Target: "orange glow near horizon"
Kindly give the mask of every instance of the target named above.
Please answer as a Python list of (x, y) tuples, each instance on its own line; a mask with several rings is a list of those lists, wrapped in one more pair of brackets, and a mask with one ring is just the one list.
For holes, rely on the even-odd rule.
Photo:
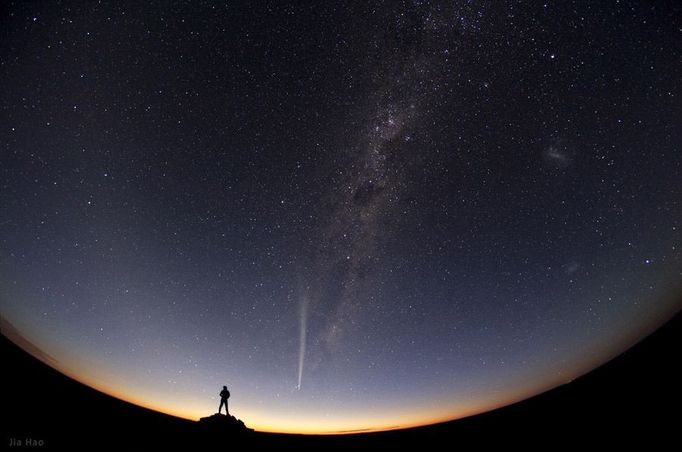
[[(231, 406), (231, 413), (242, 419), (251, 428), (259, 432), (315, 435), (368, 433), (410, 428), (456, 420), (489, 411), (527, 398), (557, 386), (559, 382), (544, 384), (541, 388), (520, 388), (512, 394), (488, 400), (471, 401), (464, 405), (455, 406), (444, 403), (442, 399), (434, 400), (430, 406), (417, 411), (407, 407), (388, 416), (371, 415), (333, 418), (296, 416), (288, 412), (270, 412), (266, 415), (249, 407)], [(56, 369), (65, 375), (100, 392), (132, 404), (169, 415), (193, 421), (213, 413), (211, 406), (205, 400), (199, 401), (195, 399), (185, 400), (174, 398), (172, 403), (159, 403), (154, 400), (164, 399), (162, 394), (141, 391), (126, 384), (125, 379), (112, 377), (111, 373), (96, 368), (90, 363), (86, 363), (78, 359), (66, 360), (61, 356)], [(13, 340), (18, 345), (32, 355), (49, 365), (45, 360)], [(580, 374), (590, 369), (585, 368)]]
[[(417, 413), (407, 409), (388, 420), (379, 421), (376, 416), (355, 416), (351, 419), (320, 419), (300, 421), (292, 420), (291, 416), (284, 413), (274, 419), (262, 416), (258, 411), (247, 408), (237, 408), (232, 411), (250, 427), (257, 431), (268, 433), (323, 435), (368, 433), (412, 428), (461, 419), (498, 408), (534, 395), (529, 393), (508, 398), (503, 402), (492, 403), (476, 406), (475, 402), (458, 409), (452, 407), (435, 407), (431, 410)], [(187, 420), (196, 421), (200, 418), (213, 413), (207, 412), (205, 403), (196, 403), (194, 407), (184, 402), (182, 410), (173, 404), (154, 403), (152, 395), (136, 394), (136, 389), (123, 387), (117, 388), (115, 384), (102, 384), (101, 375), (88, 377), (65, 367), (61, 361), (58, 371), (75, 380), (98, 391), (126, 402), (148, 409)]]
[[(305, 425), (283, 419), (276, 421), (261, 418), (256, 411), (245, 409), (235, 409), (237, 417), (242, 418), (249, 427), (259, 432), (272, 433), (318, 435), (335, 435), (367, 433), (397, 430), (424, 426), (461, 419), (490, 411), (525, 399), (552, 388), (548, 387), (538, 391), (533, 391), (507, 398), (503, 401), (479, 406), (469, 406), (455, 410), (444, 407), (435, 408), (431, 413), (425, 412), (417, 414), (408, 410), (388, 421), (378, 422), (372, 416), (360, 417), (356, 416), (352, 419), (342, 419), (305, 421)], [(114, 389), (94, 384), (68, 375), (82, 383), (108, 395), (141, 407), (184, 419), (196, 421), (213, 413), (207, 413), (204, 407), (199, 406), (192, 408), (180, 410), (171, 405), (157, 404), (149, 401), (128, 396)]]
[[(378, 420), (376, 416), (355, 416), (351, 419), (336, 419), (292, 420), (291, 414), (283, 413), (275, 418), (264, 416), (257, 411), (247, 408), (235, 408), (230, 411), (245, 421), (246, 425), (257, 431), (269, 433), (302, 434), (315, 435), (368, 433), (410, 428), (459, 419), (493, 409), (498, 406), (491, 406), (485, 408), (470, 406), (455, 410), (441, 407), (418, 413), (407, 409), (388, 420)], [(172, 403), (155, 403), (153, 394), (141, 394), (134, 388), (126, 386), (124, 381), (116, 379), (107, 383), (101, 383), (105, 380), (111, 380), (111, 375), (105, 372), (98, 371), (89, 363), (85, 363), (80, 360), (65, 360), (62, 355), (54, 368), (71, 379), (112, 397), (148, 409), (187, 420), (196, 421), (200, 418), (212, 414), (207, 408), (206, 403), (184, 404), (181, 409)], [(26, 347), (24, 343), (33, 344), (27, 340), (21, 341), (11, 338), (12, 341), (34, 357), (47, 365), (51, 365), (43, 357), (38, 356)], [(34, 346), (36, 351), (40, 349)]]
[[(502, 386), (492, 389), (487, 397), (454, 402), (450, 394), (444, 393), (416, 406), (398, 405), (394, 408), (364, 412), (360, 416), (341, 406), (333, 411), (333, 416), (328, 416), (329, 412), (315, 407), (312, 412), (290, 410), (286, 405), (271, 407), (254, 408), (260, 406), (245, 392), (240, 394), (237, 403), (230, 403), (231, 413), (242, 419), (248, 427), (261, 432), (317, 435), (365, 433), (411, 428), (460, 419), (488, 411), (520, 401), (574, 380), (600, 364), (609, 360), (633, 343), (641, 332), (632, 334), (626, 342), (616, 343), (599, 355), (593, 355), (573, 367), (572, 371), (555, 372), (541, 381), (528, 382), (514, 387), (512, 391)], [(44, 343), (37, 337), (22, 335), (8, 323), (4, 323), (3, 334), (18, 346), (31, 355), (69, 377), (100, 392), (138, 406), (181, 418), (194, 421), (214, 413), (218, 405), (203, 396), (198, 397), (192, 392), (177, 392), (171, 397), (161, 388), (137, 385), (121, 369), (108, 369), (51, 343), (44, 347), (37, 345)]]
[[(485, 401), (479, 401), (457, 406), (445, 404), (442, 399), (435, 400), (425, 409), (417, 411), (407, 407), (400, 411), (392, 413), (391, 417), (374, 415), (359, 416), (355, 415), (350, 418), (336, 417), (330, 420), (319, 417), (313, 419), (294, 416), (289, 412), (276, 413), (265, 416), (259, 411), (248, 407), (230, 406), (231, 414), (242, 419), (248, 427), (260, 432), (315, 435), (367, 433), (412, 428), (460, 419), (496, 409), (536, 395), (560, 384), (559, 382), (551, 382), (539, 388), (520, 388), (512, 394)], [(145, 393), (136, 388), (128, 387), (123, 379), (111, 379), (111, 373), (92, 371), (93, 367), (80, 362), (74, 363), (67, 367), (62, 359), (58, 371), (83, 384), (103, 393), (121, 400), (141, 407), (184, 419), (196, 421), (213, 413), (211, 406), (204, 401), (174, 399), (174, 403), (159, 403), (154, 400), (163, 399), (160, 394)], [(89, 373), (74, 371), (73, 369), (90, 369)], [(108, 379), (109, 383), (101, 383)]]

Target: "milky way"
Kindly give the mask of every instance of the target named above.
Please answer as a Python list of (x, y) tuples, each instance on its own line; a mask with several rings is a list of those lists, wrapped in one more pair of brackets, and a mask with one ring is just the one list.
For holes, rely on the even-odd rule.
[(69, 4), (20, 2), (6, 6), (2, 25), (0, 118), (0, 296), (3, 330), (61, 371), (116, 396), (169, 413), (196, 419), (215, 411), (219, 388), (229, 386), (231, 410), (250, 426), (269, 431), (328, 432), (427, 424), (492, 409), (574, 379), (630, 346), (680, 309), (681, 166), (679, 5), (673, 2), (469, 2), (210, 2)]
[[(358, 142), (348, 150), (339, 150), (350, 154), (350, 161), (338, 173), (339, 179), (325, 188), (330, 191), (324, 195), (333, 207), (327, 223), (324, 219), (322, 232), (313, 244), (316, 248), (311, 265), (315, 270), (306, 283), (305, 303), (312, 303), (314, 308), (321, 303), (332, 304), (322, 308), (323, 326), (318, 340), (327, 352), (331, 352), (345, 329), (352, 327), (363, 306), (373, 302), (372, 296), (365, 294), (365, 285), (377, 284), (372, 278), (372, 268), (381, 265), (378, 237), (390, 242), (393, 216), (398, 214), (404, 191), (412, 175), (408, 173), (415, 161), (408, 146), (423, 115), (421, 111), (433, 103), (442, 88), (443, 80), (433, 74), (441, 74), (451, 52), (442, 45), (433, 45), (454, 29), (447, 21), (447, 16), (456, 15), (456, 9), (449, 8), (445, 11), (430, 8), (416, 9), (397, 5), (388, 19), (391, 25), (379, 31), (369, 39), (376, 51), (370, 82), (372, 86), (370, 112), (361, 127), (352, 131)], [(458, 36), (454, 44), (465, 38)], [(335, 290), (328, 285), (338, 286)]]

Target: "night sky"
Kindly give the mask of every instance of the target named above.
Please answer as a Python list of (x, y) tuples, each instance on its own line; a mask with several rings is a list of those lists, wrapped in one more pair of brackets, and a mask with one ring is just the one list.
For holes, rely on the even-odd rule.
[(2, 318), (43, 351), (42, 357), (64, 372), (109, 393), (169, 413), (197, 419), (217, 411), (221, 385), (231, 388), (230, 411), (255, 429), (300, 432), (352, 431), (424, 424), (490, 409), (570, 381), (625, 349), (678, 310), (682, 263), (682, 92), (682, 6), (671, 1), (461, 2), (204, 2), (12, 2), (3, 5), (0, 38), (0, 296)]

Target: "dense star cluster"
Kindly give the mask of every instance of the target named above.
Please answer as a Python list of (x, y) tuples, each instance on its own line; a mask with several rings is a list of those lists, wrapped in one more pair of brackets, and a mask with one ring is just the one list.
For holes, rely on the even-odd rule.
[(3, 319), (54, 359), (58, 368), (104, 390), (148, 406), (190, 417), (205, 415), (218, 404), (215, 392), (225, 383), (232, 391), (231, 408), (256, 428), (284, 431), (325, 431), (404, 426), (461, 416), (503, 404), (575, 378), (631, 344), (680, 307), (672, 295), (679, 289), (682, 170), (680, 6), (674, 2), (537, 2), (457, 0), (449, 2), (13, 2), (3, 7), (1, 32), (0, 298)]

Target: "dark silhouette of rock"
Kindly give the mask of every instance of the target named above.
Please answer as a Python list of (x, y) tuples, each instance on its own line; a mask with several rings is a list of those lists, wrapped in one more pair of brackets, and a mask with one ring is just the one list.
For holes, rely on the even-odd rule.
[(196, 448), (208, 450), (217, 447), (223, 447), (227, 444), (231, 447), (240, 447), (244, 445), (252, 444), (257, 435), (240, 420), (231, 415), (226, 415), (217, 413), (210, 416), (201, 418), (196, 424), (194, 439)]
[(201, 418), (198, 422), (201, 429), (205, 432), (210, 434), (229, 435), (245, 435), (254, 431), (248, 427), (240, 420), (231, 415), (226, 415), (217, 413), (210, 416)]

